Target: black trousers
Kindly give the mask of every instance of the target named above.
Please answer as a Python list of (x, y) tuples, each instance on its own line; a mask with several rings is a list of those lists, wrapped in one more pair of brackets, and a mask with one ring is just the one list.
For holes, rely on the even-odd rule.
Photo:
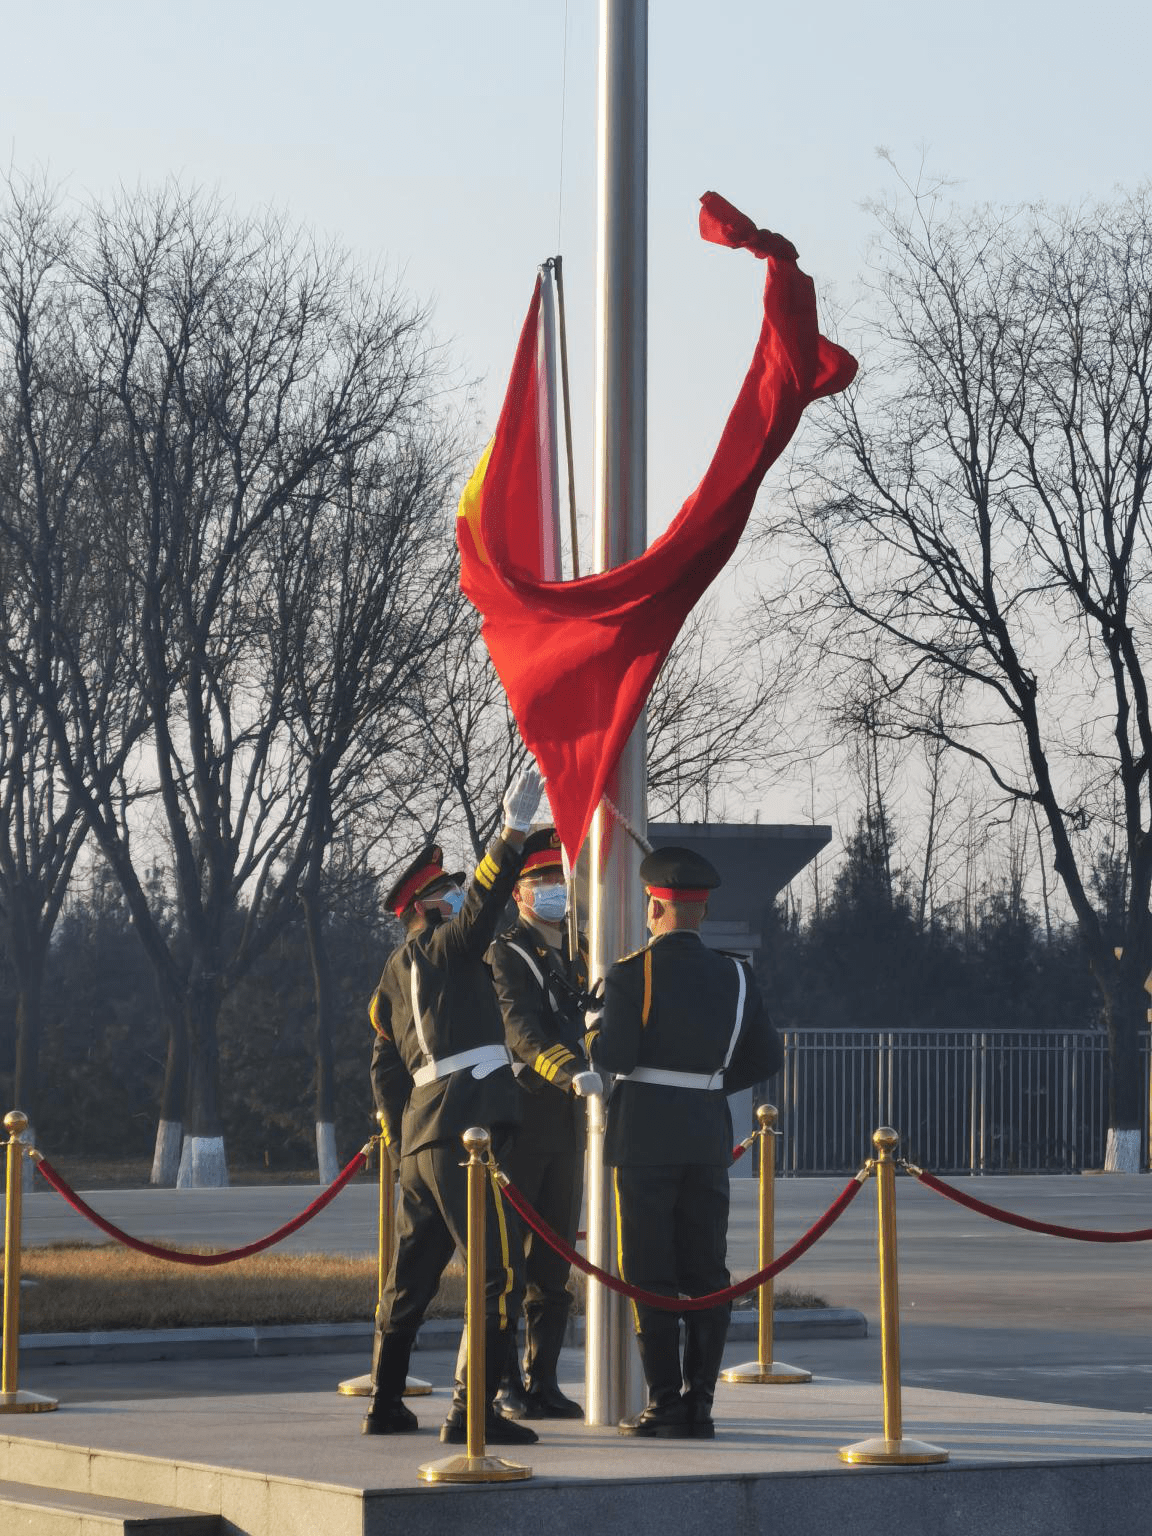
[[(396, 1248), (392, 1268), (377, 1314), (377, 1326), (387, 1334), (413, 1338), (437, 1291), (444, 1270), (455, 1251), (467, 1255), (467, 1173), (459, 1141), (429, 1146), (402, 1158), (400, 1166)], [(516, 1323), (523, 1295), (523, 1239), (518, 1219), (502, 1198), (494, 1199), (491, 1182), (487, 1180), (485, 1278), (485, 1307), (488, 1324), (504, 1329)]]
[[(548, 1225), (571, 1245), (576, 1241), (583, 1192), (584, 1142), (581, 1126), (583, 1103), (574, 1103), (569, 1095), (549, 1092), (525, 1095), (524, 1117), (504, 1167), (509, 1177)], [(529, 1307), (568, 1312), (571, 1298), (567, 1288), (570, 1265), (528, 1227), (523, 1228), (526, 1298)]]
[[(615, 1170), (620, 1274), (629, 1283), (656, 1294), (699, 1296), (727, 1288), (729, 1281), (726, 1254), (730, 1194), (728, 1168), (719, 1165), (669, 1164), (653, 1166), (622, 1165)], [(632, 1303), (637, 1332), (648, 1335), (672, 1334), (679, 1330), (678, 1312)]]

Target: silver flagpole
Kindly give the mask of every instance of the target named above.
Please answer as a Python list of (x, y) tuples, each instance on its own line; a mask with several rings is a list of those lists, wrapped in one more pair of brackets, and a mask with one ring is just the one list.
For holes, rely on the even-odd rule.
[[(646, 547), (647, 137), (647, 0), (600, 0), (598, 147), (597, 381), (595, 432), (595, 570), (609, 569), (639, 555)], [(592, 976), (602, 975), (617, 958), (640, 947), (646, 939), (636, 844), (601, 805), (593, 825), (590, 853), (590, 955)], [(592, 1425), (612, 1424), (640, 1407), (640, 1377), (628, 1305), (598, 1284), (588, 1284), (585, 1422)], [(603, 1103), (593, 1098), (589, 1104), (587, 1240), (589, 1258), (603, 1268), (616, 1269), (612, 1189), (603, 1160)], [(646, 737), (643, 716), (628, 742), (606, 794), (641, 836), (646, 828), (645, 785)]]

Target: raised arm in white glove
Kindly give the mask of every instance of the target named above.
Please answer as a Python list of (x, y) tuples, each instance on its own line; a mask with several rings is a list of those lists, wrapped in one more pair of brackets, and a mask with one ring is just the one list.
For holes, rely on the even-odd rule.
[(586, 1097), (603, 1093), (603, 1082), (598, 1072), (588, 1070), (578, 1073), (573, 1078), (572, 1085), (573, 1091), (577, 1096)]
[(505, 793), (503, 800), (504, 823), (507, 828), (520, 833), (527, 833), (533, 822), (542, 793), (542, 779), (537, 769), (533, 765), (523, 769)]

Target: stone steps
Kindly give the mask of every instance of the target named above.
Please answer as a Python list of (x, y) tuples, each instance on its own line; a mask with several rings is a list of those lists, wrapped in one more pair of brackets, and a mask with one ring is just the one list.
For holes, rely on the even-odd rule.
[(157, 1504), (0, 1480), (0, 1529), (8, 1536), (221, 1536), (221, 1521), (217, 1515), (189, 1512)]
[(0, 1431), (0, 1533), (4, 1536), (110, 1536), (121, 1531), (159, 1536), (222, 1536), (227, 1530), (258, 1536), (364, 1536), (364, 1489), (334, 1486), (315, 1478), (283, 1476), (197, 1461), (8, 1435)]

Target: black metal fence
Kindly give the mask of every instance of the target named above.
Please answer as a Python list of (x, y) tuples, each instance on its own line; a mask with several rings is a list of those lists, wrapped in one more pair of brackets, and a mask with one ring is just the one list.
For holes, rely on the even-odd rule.
[[(874, 1128), (891, 1124), (901, 1135), (901, 1154), (935, 1172), (994, 1173), (1070, 1173), (1103, 1166), (1107, 1134), (1107, 1055), (1105, 1038), (1099, 1032), (911, 1032), (796, 1031), (785, 1034), (786, 1062), (771, 1091), (779, 1110), (778, 1170), (786, 1174), (854, 1171), (868, 1154)], [(1145, 1041), (1143, 1056), (1144, 1103), (1149, 1103), (1149, 1048)], [(1149, 1167), (1148, 1122), (1142, 1128), (1141, 1166)]]

